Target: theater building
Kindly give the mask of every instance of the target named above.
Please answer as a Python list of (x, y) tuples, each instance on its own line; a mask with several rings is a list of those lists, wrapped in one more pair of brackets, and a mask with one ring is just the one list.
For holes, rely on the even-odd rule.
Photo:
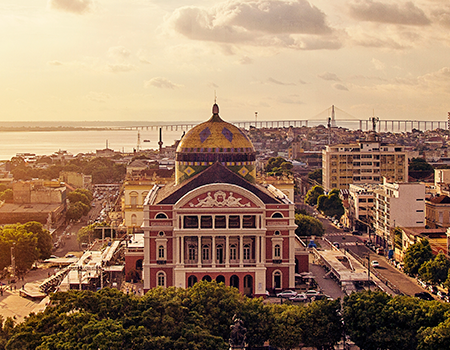
[(218, 105), (214, 104), (212, 117), (207, 121), (191, 129), (180, 142), (176, 150), (175, 181), (169, 184), (155, 184), (145, 199), (143, 224), (144, 238), (144, 259), (142, 268), (145, 291), (157, 286), (189, 287), (201, 280), (215, 280), (237, 288), (245, 295), (264, 295), (267, 289), (272, 292), (295, 287), (295, 274), (308, 270), (308, 255), (296, 248), (294, 205), (285, 194), (272, 185), (256, 184), (255, 151), (251, 142), (241, 130), (220, 118)]

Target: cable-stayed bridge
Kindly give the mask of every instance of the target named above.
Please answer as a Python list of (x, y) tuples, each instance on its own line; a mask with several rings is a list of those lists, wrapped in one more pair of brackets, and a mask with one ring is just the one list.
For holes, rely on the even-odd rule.
[[(423, 131), (427, 130), (444, 129), (448, 129), (448, 120), (415, 120), (393, 119), (383, 119), (376, 117), (369, 117), (366, 119), (361, 119), (353, 116), (335, 106), (331, 106), (311, 118), (305, 119), (267, 120), (258, 120), (256, 111), (254, 121), (236, 121), (231, 123), (240, 128), (247, 129), (252, 127), (259, 128), (273, 128), (300, 127), (304, 126), (311, 127), (321, 125), (328, 127), (341, 127), (350, 129), (367, 131), (372, 130), (374, 126), (373, 119), (376, 119), (375, 127), (378, 132), (407, 132), (415, 129)], [(118, 129), (150, 130), (159, 129), (175, 131), (181, 130), (181, 131), (190, 129), (199, 124), (194, 122), (186, 123), (152, 123), (147, 125), (127, 126), (115, 127)]]

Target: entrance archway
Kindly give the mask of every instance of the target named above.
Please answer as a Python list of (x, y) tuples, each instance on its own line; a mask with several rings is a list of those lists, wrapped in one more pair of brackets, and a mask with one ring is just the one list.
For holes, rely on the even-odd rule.
[(243, 282), (244, 284), (244, 295), (251, 296), (253, 295), (253, 277), (250, 275), (246, 275)]
[(224, 283), (225, 285), (225, 277), (222, 275), (220, 275), (216, 277), (216, 282), (219, 283)]
[(193, 275), (191, 275), (190, 277), (189, 275), (188, 282), (188, 287), (190, 287), (194, 286), (195, 283), (197, 283), (197, 277)]
[(232, 275), (230, 278), (230, 286), (239, 289), (239, 277), (236, 275)]

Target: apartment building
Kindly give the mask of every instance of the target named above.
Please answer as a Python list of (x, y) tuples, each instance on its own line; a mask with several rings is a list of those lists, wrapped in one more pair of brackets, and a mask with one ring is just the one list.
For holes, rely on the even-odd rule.
[(385, 144), (379, 141), (376, 136), (372, 135), (369, 140), (362, 141), (355, 143), (346, 144), (328, 145), (322, 152), (323, 182), (323, 186), (325, 190), (330, 190), (334, 188), (343, 189), (348, 189), (350, 184), (381, 183), (383, 177), (392, 182), (408, 182), (408, 162), (407, 153), (402, 146)]
[(374, 196), (373, 225), (375, 232), (375, 239), (377, 244), (386, 248), (392, 249), (394, 238), (391, 231), (395, 227), (401, 227), (409, 229), (425, 227), (425, 185), (420, 183), (390, 183), (384, 178), (383, 184), (374, 189)]

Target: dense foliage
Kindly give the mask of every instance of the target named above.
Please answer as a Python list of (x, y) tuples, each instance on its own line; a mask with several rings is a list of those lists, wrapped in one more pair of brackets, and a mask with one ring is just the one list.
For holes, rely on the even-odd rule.
[(325, 232), (323, 225), (321, 221), (311, 216), (307, 215), (299, 214), (295, 214), (295, 223), (297, 226), (295, 233), (299, 236), (322, 236)]
[(104, 289), (97, 292), (73, 290), (52, 295), (51, 304), (43, 313), (32, 314), (22, 323), (14, 326), (13, 320), (0, 318), (0, 350), (55, 349), (161, 349), (165, 350), (180, 349), (205, 350), (227, 349), (233, 315), (242, 319), (247, 330), (247, 342), (249, 346), (261, 346), (266, 341), (281, 350), (308, 347), (324, 350), (331, 350), (342, 338), (344, 331), (363, 350), (397, 349), (402, 350), (432, 350), (448, 349), (450, 342), (450, 305), (434, 301), (430, 302), (406, 296), (393, 297), (381, 292), (370, 292), (354, 293), (345, 298), (342, 306), (339, 300), (322, 300), (305, 305), (279, 304), (264, 303), (262, 299), (250, 299), (240, 294), (236, 289), (212, 282), (201, 282), (188, 289), (166, 288), (153, 288), (141, 298), (126, 294), (114, 289)]
[(324, 190), (322, 186), (316, 185), (318, 186), (313, 186), (307, 193), (304, 201), (305, 203), (310, 205), (313, 206), (317, 205), (317, 200), (319, 196), (324, 194)]
[(345, 211), (342, 201), (339, 196), (339, 189), (334, 189), (329, 192), (328, 196), (327, 194), (320, 195), (317, 199), (317, 209), (327, 216), (333, 217), (339, 220)]
[(406, 250), (405, 255), (403, 260), (404, 264), (404, 272), (410, 275), (417, 275), (421, 266), (433, 258), (432, 250), (428, 240), (424, 239), (412, 245)]
[(322, 168), (309, 172), (307, 175), (308, 179), (309, 179), (315, 183), (321, 184), (322, 182)]
[(39, 259), (45, 259), (49, 257), (53, 246), (51, 236), (48, 230), (44, 229), (41, 223), (37, 222), (30, 222), (23, 224), (6, 225), (0, 228), (0, 271), (11, 265), (11, 248), (13, 247), (15, 259), (16, 272), (19, 276), (29, 270), (34, 262)]
[(69, 206), (66, 213), (66, 219), (69, 221), (75, 221), (79, 220), (83, 216), (87, 215), (91, 208), (91, 203), (93, 199), (93, 195), (89, 190), (83, 189), (77, 189), (71, 192), (67, 196), (69, 202)]
[(285, 160), (284, 158), (280, 157), (273, 157), (268, 160), (264, 171), (270, 175), (280, 176), (283, 175), (287, 175), (292, 173), (291, 170), (293, 166), (291, 162)]
[(425, 179), (432, 175), (434, 171), (434, 168), (423, 158), (412, 158), (409, 164), (408, 174), (416, 179)]

